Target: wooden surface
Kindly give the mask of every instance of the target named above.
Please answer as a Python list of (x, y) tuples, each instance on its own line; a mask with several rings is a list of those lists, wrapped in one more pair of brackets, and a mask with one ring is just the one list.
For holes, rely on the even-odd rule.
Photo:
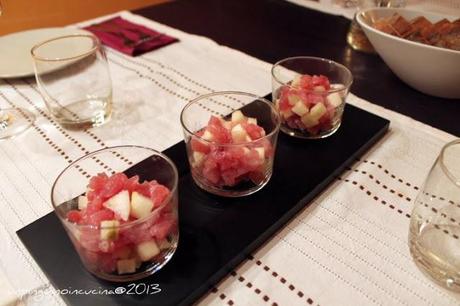
[(354, 76), (353, 93), (367, 100), (411, 117), (460, 137), (460, 100), (435, 98), (421, 93), (411, 88), (396, 77), (378, 55), (365, 54), (353, 50), (346, 44), (346, 35), (350, 22), (347, 18), (326, 14), (301, 7), (282, 0), (187, 0), (173, 2), (136, 11), (136, 13), (187, 32), (209, 37), (221, 44), (229, 46), (271, 63), (290, 56), (303, 55), (317, 56), (331, 59), (344, 64), (351, 70)]
[(171, 0), (78, 0), (74, 1), (52, 0), (0, 0), (4, 12), (0, 18), (0, 35), (33, 28), (44, 27), (62, 26), (122, 10), (129, 10), (165, 2)]

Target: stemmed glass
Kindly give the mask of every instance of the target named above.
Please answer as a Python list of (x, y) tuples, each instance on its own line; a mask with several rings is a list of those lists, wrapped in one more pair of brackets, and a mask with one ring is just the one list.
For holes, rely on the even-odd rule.
[[(12, 137), (24, 131), (30, 127), (35, 120), (35, 115), (26, 109), (20, 108), (14, 107), (16, 108), (6, 108), (4, 109), (0, 108), (0, 140)], [(0, 1), (0, 17), (2, 14), (2, 5)]]

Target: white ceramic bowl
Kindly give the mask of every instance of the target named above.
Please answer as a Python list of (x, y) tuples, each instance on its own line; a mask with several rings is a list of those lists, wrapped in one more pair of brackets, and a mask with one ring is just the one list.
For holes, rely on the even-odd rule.
[(372, 27), (373, 21), (383, 17), (388, 17), (396, 13), (409, 20), (419, 16), (424, 16), (433, 23), (445, 18), (452, 21), (459, 17), (449, 16), (411, 10), (407, 9), (383, 8), (371, 8), (360, 11), (357, 16), (357, 20), (377, 52), (381, 56), (384, 61), (399, 78), (412, 87), (424, 93), (438, 97), (449, 98), (460, 98), (460, 51), (452, 50), (428, 45), (411, 41), (387, 34)]

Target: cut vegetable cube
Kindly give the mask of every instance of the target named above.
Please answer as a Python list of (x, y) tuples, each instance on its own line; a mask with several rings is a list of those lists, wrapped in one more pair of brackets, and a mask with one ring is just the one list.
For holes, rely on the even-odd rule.
[(250, 117), (247, 119), (247, 122), (248, 124), (252, 124), (257, 125), (257, 119), (255, 118)]
[(118, 249), (113, 253), (113, 257), (117, 259), (128, 259), (132, 257), (132, 252), (133, 254), (132, 248), (126, 245)]
[(292, 106), (296, 105), (298, 102), (302, 101), (300, 97), (298, 95), (292, 94), (288, 96), (288, 103)]
[(327, 114), (327, 108), (325, 107), (323, 103), (316, 103), (310, 110), (310, 114), (315, 120), (319, 120), (326, 112)]
[(222, 125), (228, 130), (230, 130), (232, 127), (233, 123), (230, 121), (228, 121), (222, 120)]
[(205, 154), (200, 152), (195, 151), (192, 153), (193, 161), (193, 167), (197, 167), (201, 166), (204, 160)]
[(115, 240), (118, 238), (119, 228), (119, 221), (117, 220), (104, 220), (106, 221), (101, 221), (100, 226), (101, 227), (100, 234), (100, 239), (103, 240)]
[(114, 242), (110, 240), (101, 240), (98, 245), (99, 249), (99, 251), (106, 253), (112, 252), (114, 247)]
[(310, 128), (315, 126), (319, 124), (319, 121), (310, 114), (308, 113), (301, 117), (301, 121), (305, 126), (306, 128)]
[(160, 249), (161, 250), (165, 250), (171, 248), (172, 245), (171, 244), (167, 239), (165, 239), (161, 240), (158, 244), (158, 245)]
[(259, 148), (255, 148), (255, 149), (257, 152), (260, 158), (261, 159), (265, 159), (265, 148), (261, 147), (257, 147)]
[(132, 259), (126, 259), (118, 260), (116, 264), (117, 264), (117, 270), (118, 274), (123, 274), (134, 273), (136, 270), (136, 259), (134, 258), (130, 258)]
[(122, 220), (126, 221), (129, 219), (130, 211), (130, 200), (129, 191), (125, 190), (123, 190), (114, 196), (104, 203), (105, 207), (111, 210), (119, 216)]
[(233, 141), (233, 142), (238, 143), (246, 142), (247, 131), (246, 133), (246, 131), (241, 124), (237, 124), (232, 128), (231, 133)]
[(207, 130), (206, 130), (201, 137), (203, 139), (209, 141), (213, 141), (214, 139), (213, 135)]
[(87, 208), (88, 200), (86, 196), (79, 196), (78, 199), (78, 209), (81, 210), (85, 209)]
[(300, 87), (302, 76), (303, 75), (296, 75), (292, 82), (291, 81), (291, 86), (294, 87)]
[(285, 110), (287, 111), (280, 111), (280, 112), (284, 119), (288, 119), (289, 118), (293, 115), (295, 114), (290, 110)]
[(151, 199), (135, 191), (134, 191), (131, 196), (131, 216), (138, 219), (144, 218), (150, 214), (154, 205)]
[(240, 123), (244, 121), (246, 117), (244, 115), (240, 110), (236, 110), (238, 111), (233, 112), (231, 116), (231, 122), (235, 124)]
[(138, 257), (140, 256), (136, 256), (135, 258), (136, 268), (137, 270), (142, 264), (142, 260)]
[(336, 108), (342, 104), (343, 102), (341, 96), (340, 97), (339, 93), (333, 93), (329, 95), (328, 94), (327, 99), (328, 103), (332, 106)]
[(292, 107), (291, 111), (300, 116), (304, 116), (303, 115), (308, 112), (308, 109), (303, 102), (299, 101)]
[(160, 250), (158, 246), (155, 241), (156, 240), (150, 240), (141, 243), (137, 245), (136, 250), (139, 257), (142, 261), (147, 261), (151, 259), (160, 253)]
[(317, 92), (322, 92), (326, 91), (325, 87), (323, 86), (316, 86), (312, 89)]

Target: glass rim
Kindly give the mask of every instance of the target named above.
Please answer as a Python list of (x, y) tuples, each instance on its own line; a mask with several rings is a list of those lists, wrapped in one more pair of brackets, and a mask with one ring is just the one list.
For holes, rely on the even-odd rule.
[[(281, 124), (280, 116), (273, 103), (264, 98), (254, 94), (245, 92), (237, 91), (218, 91), (198, 96), (187, 103), (182, 110), (180, 116), (180, 121), (183, 128), (186, 132), (202, 141), (211, 145), (217, 145), (223, 147), (234, 147), (246, 145), (269, 138), (273, 135), (279, 132)], [(260, 138), (253, 140), (249, 142), (245, 142), (234, 144), (222, 144), (202, 138), (202, 137), (197, 135), (196, 132), (191, 132), (184, 122), (184, 113), (190, 106), (203, 99), (215, 96), (219, 96), (220, 95), (241, 95), (251, 97), (256, 99), (268, 105), (273, 112), (277, 118), (277, 123), (274, 129), (270, 132)], [(235, 111), (239, 109), (233, 110)]]
[(454, 184), (455, 185), (460, 188), (460, 178), (455, 176), (448, 168), (445, 163), (444, 156), (447, 149), (455, 145), (460, 145), (460, 139), (456, 139), (444, 145), (439, 156), (439, 160), (440, 162), (441, 168), (446, 175)]
[[(101, 46), (100, 40), (94, 35), (90, 34), (72, 34), (56, 37), (40, 42), (32, 47), (30, 52), (33, 59), (36, 60), (46, 62), (56, 62), (70, 60), (74, 60), (80, 58), (82, 58), (94, 53), (95, 51), (100, 50)], [(85, 52), (74, 56), (65, 57), (49, 58), (40, 56), (36, 54), (36, 50), (44, 45), (49, 43), (55, 41), (71, 38), (78, 38), (78, 37), (82, 38), (83, 37), (92, 39), (95, 44), (92, 48)]]
[(275, 69), (279, 66), (285, 62), (293, 60), (313, 60), (330, 64), (332, 64), (346, 71), (350, 78), (349, 82), (346, 84), (344, 84), (345, 88), (334, 89), (332, 90), (330, 89), (325, 92), (329, 93), (333, 93), (338, 92), (349, 89), (353, 83), (354, 80), (353, 75), (349, 69), (344, 65), (329, 59), (319, 57), (309, 56), (294, 56), (292, 57), (285, 58), (278, 61), (272, 66), (271, 71), (272, 78), (277, 82), (283, 86), (287, 86), (292, 87), (291, 85), (286, 82), (281, 81), (275, 74)]
[[(171, 159), (164, 154), (154, 149), (143, 146), (133, 145), (122, 145), (118, 146), (109, 147), (97, 150), (84, 155), (78, 158), (62, 170), (54, 181), (51, 190), (51, 201), (54, 211), (61, 221), (76, 228), (106, 229), (111, 229), (116, 228), (121, 229), (141, 224), (151, 217), (161, 208), (163, 208), (163, 204), (168, 203), (174, 196), (178, 188), (178, 184), (179, 176), (177, 168)], [(173, 170), (174, 176), (173, 187), (170, 191), (170, 193), (160, 206), (153, 210), (146, 216), (140, 219), (129, 221), (119, 225), (113, 226), (106, 226), (87, 224), (78, 224), (68, 221), (66, 217), (60, 214), (57, 209), (58, 207), (53, 199), (53, 195), (58, 181), (68, 169), (70, 169), (75, 166), (79, 162), (83, 160), (96, 155), (99, 153), (122, 148), (131, 148), (142, 149), (150, 151), (166, 160)]]

